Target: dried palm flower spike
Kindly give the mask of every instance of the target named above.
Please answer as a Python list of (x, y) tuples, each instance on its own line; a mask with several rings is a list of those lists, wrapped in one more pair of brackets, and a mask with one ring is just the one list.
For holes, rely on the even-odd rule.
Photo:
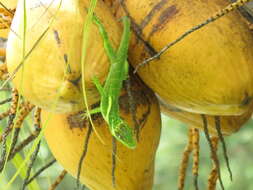
[[(185, 183), (186, 173), (189, 163), (189, 158), (191, 153), (193, 153), (193, 160), (192, 173), (194, 178), (193, 182), (195, 189), (195, 190), (199, 190), (198, 181), (199, 159), (199, 149), (200, 151), (199, 142), (199, 130), (196, 128), (190, 128), (189, 131), (189, 135), (188, 139), (189, 141), (184, 151), (180, 167), (179, 173), (178, 188), (179, 190), (183, 190), (184, 188)], [(218, 178), (219, 182), (222, 189), (225, 189), (223, 183), (221, 176), (220, 166), (218, 157), (217, 156), (218, 143), (219, 139), (218, 137), (210, 137), (208, 134), (208, 129), (209, 128), (205, 127), (206, 135), (206, 139), (207, 137), (210, 146), (211, 152), (211, 159), (213, 162), (213, 168), (209, 176), (208, 181), (208, 190), (215, 190), (216, 188), (216, 184)]]
[(7, 38), (8, 34), (10, 30), (10, 25), (13, 18), (17, 2), (17, 0), (1, 0), (0, 3), (0, 37), (3, 38)]
[(190, 128), (189, 133), (188, 139), (189, 141), (184, 151), (180, 167), (179, 173), (178, 188), (179, 190), (183, 190), (184, 189), (184, 185), (186, 174), (186, 172), (188, 165), (190, 155), (193, 151), (193, 162), (192, 173), (194, 177), (194, 183), (195, 189), (198, 189), (198, 179), (199, 161), (199, 130), (196, 128)]
[(217, 165), (215, 164), (215, 160), (219, 159), (217, 157), (217, 152), (219, 139), (216, 137), (212, 137), (211, 140), (212, 145), (214, 149), (214, 151), (212, 155), (213, 164), (213, 168), (209, 176), (208, 181), (208, 190), (215, 190), (216, 188), (216, 183), (219, 176)]
[[(253, 104), (251, 104), (251, 106), (249, 110), (245, 113), (240, 116), (219, 116), (201, 115), (193, 113), (183, 111), (178, 108), (166, 104), (160, 100), (160, 103), (162, 112), (171, 117), (181, 121), (191, 126), (194, 126), (198, 128), (203, 129), (206, 134), (208, 140), (210, 135), (211, 136), (220, 139), (223, 149), (225, 158), (230, 175), (231, 179), (232, 177), (232, 173), (229, 166), (229, 160), (227, 154), (227, 152), (223, 135), (230, 135), (233, 133), (238, 131), (250, 118), (252, 114), (253, 110)], [(216, 170), (214, 171), (219, 171), (219, 165), (215, 166)], [(209, 139), (209, 144), (211, 149), (213, 149), (213, 145), (212, 147)], [(211, 152), (211, 156), (213, 159), (213, 153), (216, 150), (212, 151)]]
[(188, 142), (183, 153), (183, 154), (180, 166), (179, 172), (178, 185), (178, 189), (180, 190), (184, 189), (186, 174), (187, 169), (190, 156), (191, 153), (193, 149), (193, 132), (191, 128), (189, 131), (188, 140)]
[[(1, 103), (5, 104), (11, 101), (10, 108), (5, 112), (1, 114), (1, 119), (5, 119), (8, 120), (8, 126), (4, 129), (2, 134), (0, 134), (1, 149), (0, 162), (0, 174), (3, 170), (6, 162), (12, 160), (16, 155), (18, 153), (23, 150), (23, 148), (30, 144), (38, 135), (40, 131), (41, 127), (40, 120), (41, 109), (37, 107), (34, 113), (34, 126), (35, 130), (26, 138), (20, 142), (18, 142), (20, 132), (22, 129), (21, 127), (28, 114), (31, 112), (35, 105), (31, 105), (29, 102), (25, 102), (17, 103), (20, 102), (18, 93), (16, 89), (13, 89), (12, 98), (9, 98), (8, 101), (4, 101)], [(33, 156), (33, 162), (30, 163), (30, 167), (28, 168), (26, 180), (24, 180), (24, 187), (37, 177), (42, 172), (49, 167), (44, 167), (37, 172), (36, 175), (29, 178), (30, 174), (31, 168), (36, 158), (37, 154), (36, 152)], [(13, 130), (13, 135), (11, 141), (9, 151), (7, 151), (7, 138), (11, 136)], [(39, 146), (37, 150), (38, 152)]]
[(57, 186), (61, 183), (65, 176), (66, 176), (67, 172), (66, 170), (63, 170), (59, 176), (58, 176), (56, 180), (51, 186), (49, 189), (50, 190), (55, 190)]
[[(211, 152), (211, 157), (214, 162), (214, 168), (210, 176), (211, 176), (209, 182), (210, 189), (212, 189), (214, 184), (216, 184), (216, 180), (219, 176), (219, 180), (221, 181), (219, 167), (219, 163), (217, 156), (212, 156), (216, 153), (217, 145), (212, 146), (210, 138), (216, 138), (220, 140), (224, 151), (224, 155), (231, 178), (232, 178), (232, 173), (230, 169), (228, 155), (227, 157), (227, 152), (223, 135), (230, 135), (238, 131), (250, 118), (252, 114), (253, 110), (253, 103), (249, 110), (245, 113), (239, 116), (219, 116), (203, 115), (187, 112), (180, 109), (176, 107), (166, 104), (160, 99), (160, 105), (162, 112), (170, 117), (174, 118), (183, 122), (191, 126), (198, 128), (203, 129), (205, 133), (210, 146)], [(185, 161), (186, 157), (186, 153), (189, 152), (191, 146), (187, 145), (187, 151), (183, 155), (182, 163), (181, 168), (187, 168), (187, 161)], [(184, 184), (181, 182), (184, 181), (184, 176), (182, 172), (180, 172), (181, 174), (180, 180), (180, 184)], [(193, 138), (192, 136), (188, 138)]]
[[(12, 98), (8, 98), (7, 100), (1, 102), (1, 105), (6, 103), (11, 102), (10, 108), (5, 112), (1, 114), (1, 120), (5, 119), (8, 120), (8, 126), (4, 129), (2, 134), (0, 134), (1, 149), (0, 162), (0, 174), (3, 170), (6, 162), (10, 161), (21, 151), (33, 141), (37, 138), (41, 130), (41, 108), (36, 108), (34, 112), (34, 131), (27, 137), (20, 142), (19, 143), (20, 137), (20, 131), (22, 130), (21, 126), (22, 126), (29, 113), (33, 110), (34, 106), (28, 102), (24, 102), (18, 103), (19, 97), (17, 90), (13, 88), (12, 94)], [(44, 171), (50, 167), (50, 166), (56, 162), (55, 158), (49, 162), (49, 163), (42, 167), (31, 177), (31, 170), (38, 154), (39, 149), (41, 145), (38, 145), (35, 151), (32, 155), (31, 160), (28, 166), (26, 177), (23, 183), (22, 189), (25, 189), (27, 185), (28, 185), (37, 177)], [(57, 179), (50, 188), (50, 190), (54, 190), (61, 181), (66, 174), (64, 171)], [(11, 138), (11, 133), (13, 130), (13, 135), (10, 146), (9, 150), (7, 150), (7, 138)]]
[[(19, 104), (19, 96), (17, 90), (13, 88), (12, 93), (12, 97), (5, 100), (0, 103), (2, 105), (11, 102), (10, 108), (6, 111), (0, 114), (0, 120), (8, 119), (8, 126), (4, 129), (3, 134), (0, 135), (1, 148), (0, 163), (0, 174), (3, 170), (6, 162), (12, 160), (16, 155), (37, 138), (41, 130), (41, 108), (36, 108), (34, 112), (34, 131), (27, 137), (20, 142), (18, 142), (20, 132), (22, 129), (21, 127), (27, 116), (31, 112), (35, 105), (32, 105), (28, 102), (23, 102)], [(44, 166), (39, 169), (33, 176), (30, 176), (31, 172), (31, 168), (32, 168), (37, 156), (39, 150), (39, 146), (38, 146), (35, 153), (31, 156), (31, 161), (28, 168), (26, 177), (23, 184), (23, 190), (28, 185), (35, 179), (43, 172), (55, 163), (57, 161), (54, 159), (52, 160)], [(50, 188), (50, 190), (54, 190), (58, 185), (66, 174), (64, 171), (55, 181)], [(13, 130), (14, 130), (12, 141), (10, 147), (9, 152), (7, 152), (7, 146), (6, 148), (7, 139), (10, 135)], [(8, 75), (7, 70), (1, 69), (1, 75), (3, 76)], [(4, 81), (6, 77), (1, 77)], [(1, 65), (3, 66), (2, 68), (6, 65)]]
[(0, 8), (0, 14), (1, 12), (0, 19), (0, 29), (9, 29), (11, 24), (12, 19), (14, 15), (12, 11), (6, 11), (6, 9), (4, 8)]

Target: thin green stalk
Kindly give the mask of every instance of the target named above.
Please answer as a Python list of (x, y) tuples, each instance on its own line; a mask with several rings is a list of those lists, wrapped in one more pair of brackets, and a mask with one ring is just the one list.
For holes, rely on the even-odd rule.
[(85, 64), (87, 52), (88, 43), (89, 41), (90, 31), (91, 23), (92, 25), (93, 15), (96, 7), (97, 1), (98, 0), (91, 0), (90, 3), (88, 10), (88, 13), (84, 23), (83, 29), (82, 46), (81, 62), (82, 76), (82, 88), (84, 101), (86, 109), (86, 113), (88, 117), (92, 127), (95, 133), (99, 139), (102, 143), (102, 144), (106, 144), (104, 142), (96, 130), (93, 122), (91, 116), (90, 112), (89, 107), (86, 90), (85, 79)]
[[(23, 33), (22, 50), (22, 59), (24, 59), (26, 55), (26, 42), (27, 24), (27, 13), (26, 4), (26, 0), (23, 0)], [(21, 100), (21, 95), (23, 91), (23, 84), (24, 66), (24, 61), (21, 68), (21, 78), (20, 83), (19, 85), (21, 86), (18, 99), (18, 104), (16, 110), (14, 121), (12, 121), (13, 129), (14, 129), (16, 124), (17, 118), (18, 114), (19, 116)], [(11, 137), (11, 139), (9, 146), (7, 146), (7, 156), (5, 161), (4, 164), (3, 170), (5, 169), (8, 159), (9, 156), (11, 152), (11, 147), (10, 145), (14, 143), (13, 142), (15, 134), (15, 130), (12, 130)]]

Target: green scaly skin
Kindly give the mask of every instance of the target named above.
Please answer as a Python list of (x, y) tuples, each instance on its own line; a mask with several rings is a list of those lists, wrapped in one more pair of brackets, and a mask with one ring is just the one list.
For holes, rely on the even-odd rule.
[(114, 50), (111, 44), (106, 31), (104, 27), (98, 18), (95, 15), (93, 18), (94, 23), (98, 26), (102, 39), (103, 37), (105, 51), (111, 63), (110, 70), (105, 82), (104, 86), (101, 85), (99, 80), (94, 76), (93, 81), (97, 88), (101, 96), (101, 100), (100, 107), (94, 109), (89, 112), (92, 114), (100, 112), (104, 119), (108, 124), (111, 133), (116, 139), (129, 148), (134, 149), (137, 143), (132, 128), (120, 117), (119, 112), (119, 103), (118, 101), (124, 80), (126, 80), (128, 76), (128, 64), (127, 60), (128, 48), (130, 37), (130, 21), (127, 17), (123, 17), (124, 31), (121, 40), (120, 45), (117, 51)]

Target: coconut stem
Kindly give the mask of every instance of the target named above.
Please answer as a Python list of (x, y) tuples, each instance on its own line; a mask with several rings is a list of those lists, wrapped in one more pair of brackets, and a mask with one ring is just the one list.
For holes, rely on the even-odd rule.
[(79, 189), (80, 185), (80, 177), (82, 168), (83, 162), (87, 154), (88, 150), (89, 141), (92, 133), (92, 127), (90, 123), (88, 126), (88, 128), (87, 135), (86, 135), (84, 143), (84, 148), (81, 156), (79, 161), (77, 174), (76, 185), (76, 189)]
[[(210, 135), (209, 133), (207, 120), (205, 115), (202, 114), (201, 116), (203, 121), (203, 126), (205, 135), (209, 145), (211, 153), (211, 155), (215, 155), (216, 153), (216, 152), (211, 141)], [(217, 157), (213, 156), (213, 160), (216, 166), (218, 174), (219, 182), (222, 189), (223, 190), (225, 190), (221, 177), (220, 166), (219, 159)]]
[(220, 118), (219, 116), (215, 116), (215, 125), (217, 133), (222, 145), (224, 158), (225, 158), (226, 165), (230, 176), (231, 181), (232, 181), (233, 177), (229, 162), (229, 157), (228, 157), (226, 145), (225, 140), (222, 134), (221, 129), (220, 122)]
[(116, 187), (116, 178), (115, 174), (116, 168), (116, 163), (117, 147), (117, 142), (116, 138), (112, 136), (112, 184), (115, 189)]
[(56, 159), (54, 159), (52, 160), (44, 166), (39, 169), (28, 181), (27, 179), (26, 185), (28, 185), (37, 177), (43, 172), (50, 167), (55, 163), (56, 163)]
[(25, 190), (26, 187), (28, 183), (27, 183), (29, 180), (32, 168), (34, 164), (40, 149), (41, 141), (40, 141), (36, 147), (36, 148), (33, 154), (31, 155), (30, 162), (27, 168), (26, 176), (25, 178), (21, 189), (24, 190)]

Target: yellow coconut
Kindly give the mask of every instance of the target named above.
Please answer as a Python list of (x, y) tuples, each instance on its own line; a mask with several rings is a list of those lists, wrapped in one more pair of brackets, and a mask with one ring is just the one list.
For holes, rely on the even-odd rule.
[[(87, 148), (87, 153), (84, 159), (82, 170), (80, 177), (81, 182), (87, 186), (90, 190), (121, 190), (125, 189), (132, 190), (151, 190), (153, 183), (154, 159), (160, 136), (160, 113), (157, 101), (152, 92), (148, 90), (138, 81), (134, 80), (131, 93), (136, 105), (136, 119), (138, 123), (139, 135), (139, 140), (136, 148), (132, 150), (117, 142), (116, 157), (115, 174), (112, 176), (112, 154), (113, 150), (112, 143), (112, 137), (106, 124), (100, 114), (94, 115), (93, 119), (97, 132), (104, 142), (104, 144), (101, 142), (94, 131), (91, 133)], [(89, 122), (82, 119), (79, 113), (69, 115), (67, 114), (55, 114), (42, 111), (42, 122), (45, 126), (45, 138), (54, 156), (67, 171), (75, 177), (77, 176), (79, 160), (84, 150), (84, 146), (89, 128)], [(131, 127), (135, 126), (129, 105), (129, 98), (126, 92), (123, 92), (120, 98), (120, 106), (121, 116), (128, 122)], [(113, 176), (115, 176), (115, 187), (113, 184)]]
[(16, 8), (18, 0), (1, 0), (1, 2), (4, 6), (10, 10), (14, 10)]
[[(26, 40), (23, 39), (23, 32), (24, 28), (23, 21), (23, 0), (20, 0), (18, 4), (12, 26), (12, 28), (17, 34), (10, 33), (7, 45), (7, 61), (9, 73), (13, 74), (20, 65), (24, 65), (18, 71), (13, 81), (15, 86), (24, 97), (32, 103), (46, 110), (63, 113), (77, 111), (84, 107), (81, 81), (82, 75), (81, 69), (82, 41), (83, 26), (87, 15), (88, 2), (81, 0), (58, 0), (52, 1), (42, 0), (26, 1), (27, 15)], [(95, 24), (92, 24), (91, 31), (91, 35), (88, 46), (86, 55), (84, 77), (86, 82), (88, 101), (91, 105), (99, 100), (99, 95), (91, 79), (95, 76), (103, 82), (107, 75), (110, 64), (104, 50), (102, 37), (99, 33), (98, 28)], [(95, 13), (101, 20), (106, 28), (113, 45), (117, 47), (121, 36), (121, 32), (117, 22), (103, 3), (99, 1)]]
[[(219, 20), (211, 24), (192, 34), (179, 43), (172, 47), (164, 54), (160, 58), (139, 69), (139, 73), (144, 82), (169, 104), (178, 107), (183, 110), (190, 112), (214, 115), (239, 115), (247, 111), (252, 101), (253, 93), (253, 36), (245, 23), (239, 13), (235, 11), (225, 16)], [(170, 1), (163, 0), (159, 1), (153, 0), (126, 0), (121, 2), (121, 5), (117, 4), (119, 1), (114, 1), (114, 10), (119, 18), (124, 14), (130, 16), (133, 22), (132, 26), (137, 36), (141, 36), (142, 38), (135, 37), (132, 41), (130, 48), (129, 56), (131, 63), (135, 66), (152, 55), (153, 50), (158, 51), (188, 30), (207, 19), (219, 10), (227, 6), (229, 2), (225, 0), (199, 1), (184, 0)], [(108, 5), (112, 5), (112, 1), (107, 0)]]
[[(203, 118), (201, 114), (198, 114), (184, 111), (178, 108), (165, 103), (165, 102), (160, 99), (160, 105), (162, 113), (163, 113), (168, 116), (183, 122), (191, 126), (197, 127), (198, 128), (203, 129)], [(253, 111), (253, 104), (251, 103), (249, 110), (247, 110), (244, 114), (237, 116), (219, 116), (220, 120), (220, 125), (222, 134), (225, 135), (230, 135), (236, 132), (251, 118)], [(215, 116), (209, 115), (205, 115), (205, 116), (207, 120), (208, 127), (210, 134), (215, 135), (217, 135), (216, 125), (215, 120)]]

